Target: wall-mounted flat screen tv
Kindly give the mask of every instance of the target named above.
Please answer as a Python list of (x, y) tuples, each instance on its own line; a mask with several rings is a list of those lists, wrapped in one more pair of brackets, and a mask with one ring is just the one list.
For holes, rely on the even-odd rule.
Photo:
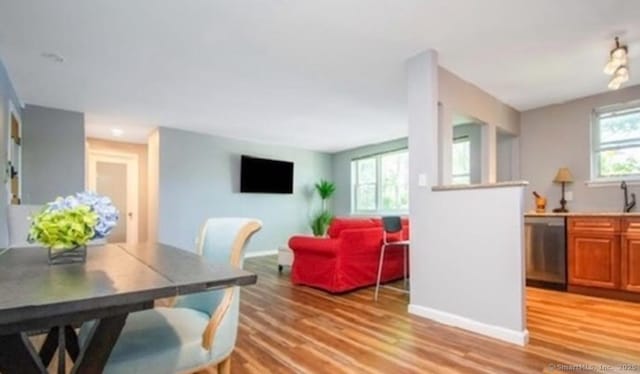
[(265, 159), (242, 155), (241, 160), (241, 176), (240, 191), (243, 193), (266, 193), (289, 194), (293, 194), (293, 182), (294, 166), (293, 162)]

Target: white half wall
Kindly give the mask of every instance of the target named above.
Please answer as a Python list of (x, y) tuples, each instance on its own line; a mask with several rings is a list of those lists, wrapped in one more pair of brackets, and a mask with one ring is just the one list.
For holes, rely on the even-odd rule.
[(409, 311), (415, 314), (523, 346), (528, 340), (525, 316), (525, 290), (523, 242), (523, 207), (524, 185), (517, 186), (429, 192), (428, 206), (429, 214), (424, 229), (428, 242), (427, 247), (419, 248), (412, 247), (414, 255), (411, 259), (415, 267), (411, 269), (411, 303)]

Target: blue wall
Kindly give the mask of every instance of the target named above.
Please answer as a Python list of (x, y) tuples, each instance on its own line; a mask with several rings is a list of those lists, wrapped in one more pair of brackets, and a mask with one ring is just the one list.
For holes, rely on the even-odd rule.
[(332, 206), (334, 214), (340, 216), (347, 216), (351, 214), (351, 161), (355, 159), (378, 154), (408, 148), (408, 138), (403, 138), (378, 144), (369, 145), (336, 153), (332, 155), (332, 176), (333, 180), (336, 185), (336, 192), (332, 201)]
[[(249, 246), (248, 252), (275, 250), (280, 246), (287, 243), (289, 237), (296, 233), (309, 233), (308, 223), (311, 212), (319, 207), (319, 198), (313, 193), (313, 186), (320, 178), (331, 178), (331, 155), (281, 146), (265, 145), (191, 132), (160, 127), (159, 196), (158, 241), (189, 250), (195, 249), (195, 239), (206, 218), (218, 216), (241, 216), (262, 219), (264, 226)], [(240, 158), (242, 154), (294, 162), (294, 193), (290, 195), (266, 194), (248, 194), (239, 192), (240, 170)]]
[(10, 128), (9, 117), (10, 108), (12, 107), (16, 110), (18, 117), (21, 117), (21, 112), (18, 97), (9, 77), (8, 73), (1, 59), (0, 62), (0, 177), (0, 248), (5, 247), (8, 243), (7, 210), (8, 199), (7, 190), (5, 187), (8, 180), (8, 176), (5, 171), (7, 163), (7, 139), (9, 135)]
[(52, 200), (59, 196), (67, 195), (84, 190), (85, 184), (85, 146), (84, 113), (27, 105), (23, 112), (23, 203), (28, 204), (42, 204)]

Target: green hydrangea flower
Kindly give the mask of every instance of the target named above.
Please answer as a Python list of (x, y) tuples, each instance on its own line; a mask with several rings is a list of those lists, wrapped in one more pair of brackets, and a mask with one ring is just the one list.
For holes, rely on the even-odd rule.
[(77, 205), (75, 207), (57, 211), (53, 211), (45, 209), (32, 218), (32, 224), (29, 233), (29, 239), (54, 250), (67, 250), (86, 245), (95, 235), (94, 227), (96, 226), (98, 219), (97, 213), (93, 212), (89, 206), (83, 205)]

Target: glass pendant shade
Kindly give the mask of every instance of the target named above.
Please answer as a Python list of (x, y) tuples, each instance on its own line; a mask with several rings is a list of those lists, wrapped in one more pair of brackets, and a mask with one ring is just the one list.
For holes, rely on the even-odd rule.
[(626, 59), (627, 51), (628, 50), (624, 47), (618, 47), (611, 51), (610, 56), (611, 54), (611, 59), (615, 59), (619, 60)]
[(609, 83), (608, 88), (614, 90), (620, 88), (621, 84), (628, 81), (629, 79), (629, 71), (627, 67), (628, 66), (619, 66), (615, 71), (612, 78)]
[(615, 73), (616, 69), (618, 69), (620, 66), (627, 65), (627, 61), (626, 54), (625, 54), (624, 58), (618, 59), (611, 58), (607, 64), (604, 69), (604, 73), (608, 75), (611, 75)]
[(619, 89), (622, 83), (623, 82), (619, 79), (615, 77), (611, 79), (608, 85), (608, 88), (611, 90), (615, 90)]

